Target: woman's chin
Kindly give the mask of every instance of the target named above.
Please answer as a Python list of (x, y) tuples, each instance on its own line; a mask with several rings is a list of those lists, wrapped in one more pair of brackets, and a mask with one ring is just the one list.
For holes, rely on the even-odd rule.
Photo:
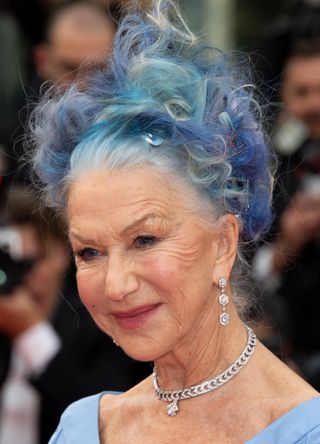
[(123, 348), (123, 351), (131, 358), (137, 361), (145, 362), (149, 362), (157, 360), (159, 356), (153, 352), (143, 351), (139, 352), (130, 350), (125, 350), (127, 349)]
[(125, 353), (130, 357), (135, 360), (145, 362), (156, 361), (161, 356), (165, 353), (162, 346), (159, 350), (159, 344), (146, 345), (138, 344), (136, 346), (131, 344), (120, 343), (120, 346)]

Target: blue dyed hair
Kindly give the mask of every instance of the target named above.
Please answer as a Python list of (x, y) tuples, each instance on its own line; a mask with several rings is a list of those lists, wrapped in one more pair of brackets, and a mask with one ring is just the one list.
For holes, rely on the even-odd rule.
[(198, 40), (188, 29), (171, 1), (156, 0), (150, 12), (130, 12), (121, 22), (115, 38), (113, 54), (104, 67), (86, 79), (86, 89), (81, 88), (74, 84), (62, 96), (46, 96), (35, 112), (31, 124), (31, 137), (33, 145), (33, 167), (41, 186), (46, 192), (48, 200), (58, 206), (64, 206), (70, 180), (75, 171), (101, 165), (116, 167), (147, 164), (163, 166), (189, 182), (208, 200), (223, 213), (231, 212), (239, 215), (242, 225), (242, 240), (252, 240), (269, 227), (271, 219), (271, 191), (270, 156), (260, 122), (260, 109), (254, 98), (252, 85), (248, 84), (235, 58), (222, 53)]

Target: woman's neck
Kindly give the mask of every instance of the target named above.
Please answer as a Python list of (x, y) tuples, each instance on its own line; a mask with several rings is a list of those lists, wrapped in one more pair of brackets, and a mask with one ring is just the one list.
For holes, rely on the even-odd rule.
[(232, 321), (227, 327), (221, 326), (217, 321), (215, 325), (213, 319), (210, 319), (211, 323), (203, 322), (197, 328), (190, 331), (189, 337), (187, 337), (170, 352), (158, 359), (155, 363), (160, 388), (168, 390), (176, 390), (192, 386), (214, 377), (228, 368), (230, 364), (236, 360), (242, 352), (246, 344), (247, 338), (247, 331), (244, 325), (238, 316), (235, 308), (230, 306), (230, 313)]

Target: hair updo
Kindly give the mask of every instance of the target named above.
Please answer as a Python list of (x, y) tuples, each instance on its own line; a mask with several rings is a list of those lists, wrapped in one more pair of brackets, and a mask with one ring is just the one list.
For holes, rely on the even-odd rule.
[(270, 156), (260, 123), (260, 109), (253, 96), (253, 89), (244, 76), (235, 59), (199, 41), (189, 30), (171, 1), (157, 0), (150, 12), (133, 12), (124, 17), (117, 31), (112, 55), (105, 65), (87, 78), (85, 89), (74, 84), (61, 95), (47, 94), (33, 114), (31, 123), (32, 161), (37, 180), (46, 194), (47, 202), (64, 208), (70, 182), (78, 170), (86, 171), (102, 165), (113, 168), (149, 164), (175, 173), (189, 182), (222, 213), (232, 212), (239, 215), (242, 227), (241, 240), (252, 240), (269, 227), (271, 216), (271, 193)]

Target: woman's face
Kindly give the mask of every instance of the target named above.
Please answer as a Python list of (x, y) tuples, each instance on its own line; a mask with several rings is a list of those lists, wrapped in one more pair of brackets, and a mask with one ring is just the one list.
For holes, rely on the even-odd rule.
[(162, 177), (149, 168), (139, 168), (113, 171), (101, 170), (82, 174), (71, 186), (68, 198), (68, 214), (71, 242), (76, 258), (78, 287), (81, 299), (100, 328), (115, 339), (129, 356), (141, 360), (154, 360), (192, 338), (197, 330), (207, 324), (214, 325), (218, 318), (216, 281), (223, 265), (221, 258), (221, 230), (207, 230), (202, 226), (198, 217), (192, 213), (183, 200), (182, 194), (169, 177)]

